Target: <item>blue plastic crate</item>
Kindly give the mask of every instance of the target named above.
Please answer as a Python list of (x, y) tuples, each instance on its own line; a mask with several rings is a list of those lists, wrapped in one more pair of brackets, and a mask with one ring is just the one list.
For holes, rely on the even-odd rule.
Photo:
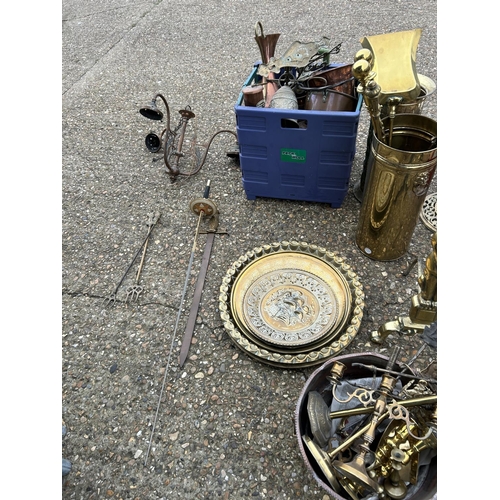
[[(248, 107), (243, 105), (243, 94), (240, 93), (235, 109), (243, 187), (248, 199), (261, 197), (329, 203), (334, 209), (341, 206), (348, 190), (350, 175), (356, 149), (357, 132), (363, 96), (359, 96), (356, 110), (352, 112), (336, 112)], [(256, 65), (243, 86), (259, 81)], [(303, 128), (289, 128), (289, 120), (298, 121)]]

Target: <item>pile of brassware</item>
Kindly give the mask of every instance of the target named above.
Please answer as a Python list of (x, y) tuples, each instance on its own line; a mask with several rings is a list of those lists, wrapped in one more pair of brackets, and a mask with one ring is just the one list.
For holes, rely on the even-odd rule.
[(437, 382), (434, 362), (421, 372), (413, 371), (410, 366), (395, 361), (400, 348), (396, 348), (390, 358), (374, 353), (351, 354), (329, 360), (309, 378), (299, 399), (296, 412), (296, 432), (304, 461), (318, 483), (336, 499), (350, 498), (357, 500), (393, 499), (422, 500), (431, 498), (436, 493), (437, 441)]

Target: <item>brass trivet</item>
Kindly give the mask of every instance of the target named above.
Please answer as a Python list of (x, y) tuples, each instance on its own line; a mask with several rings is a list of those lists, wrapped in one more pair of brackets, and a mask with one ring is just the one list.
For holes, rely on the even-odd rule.
[(225, 328), (232, 340), (249, 355), (263, 362), (282, 367), (300, 367), (318, 364), (342, 350), (351, 342), (358, 331), (364, 308), (364, 294), (356, 273), (338, 254), (317, 246), (305, 243), (283, 241), (257, 247), (240, 257), (228, 270), (220, 288), (219, 307)]
[(437, 231), (437, 192), (427, 196), (425, 199), (421, 210), (420, 217), (423, 222), (427, 227), (433, 231)]

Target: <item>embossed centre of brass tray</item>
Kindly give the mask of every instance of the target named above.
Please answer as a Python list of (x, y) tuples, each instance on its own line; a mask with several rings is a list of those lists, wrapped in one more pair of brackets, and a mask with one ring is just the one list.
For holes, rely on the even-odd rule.
[(351, 295), (346, 280), (330, 266), (314, 256), (288, 252), (264, 256), (248, 266), (235, 281), (231, 297), (231, 309), (238, 326), (261, 340), (272, 344), (294, 348), (315, 343), (328, 334), (347, 318), (346, 310), (351, 301)]

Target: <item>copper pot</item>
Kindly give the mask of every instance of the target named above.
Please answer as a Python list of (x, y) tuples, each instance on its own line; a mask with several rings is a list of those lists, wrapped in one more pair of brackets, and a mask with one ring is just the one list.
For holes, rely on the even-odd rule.
[(327, 111), (355, 111), (357, 104), (357, 99), (350, 95), (344, 93), (326, 89), (322, 90), (313, 90), (309, 91), (304, 104), (304, 110)]
[(264, 107), (265, 103), (264, 94), (262, 85), (255, 86), (247, 86), (242, 89), (243, 97), (245, 106), (256, 107)]
[(316, 88), (321, 87), (333, 87), (330, 89), (350, 95), (355, 96), (355, 81), (352, 74), (352, 64), (345, 64), (345, 65), (334, 67), (319, 71), (313, 74), (307, 82), (307, 86)]

